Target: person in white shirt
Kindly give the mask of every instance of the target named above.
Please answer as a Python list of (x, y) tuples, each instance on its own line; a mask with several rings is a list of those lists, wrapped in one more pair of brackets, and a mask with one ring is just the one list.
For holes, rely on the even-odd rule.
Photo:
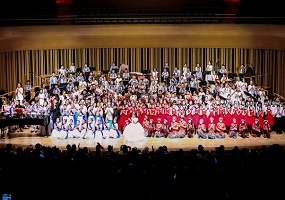
[(114, 111), (112, 107), (112, 103), (110, 101), (109, 103), (108, 101), (107, 106), (104, 111), (105, 112), (106, 120), (106, 121), (109, 125), (109, 127), (111, 127), (113, 123), (113, 117)]
[(116, 86), (120, 86), (120, 82), (123, 81), (123, 80), (120, 74), (118, 74), (117, 77), (114, 82)]
[(166, 84), (164, 85), (168, 85), (169, 79), (169, 71), (168, 73), (167, 68), (164, 68), (162, 73), (161, 74), (162, 81)]
[(85, 78), (82, 77), (80, 82), (79, 83), (78, 87), (81, 92), (82, 90), (87, 89), (87, 81), (86, 83)]
[(282, 108), (279, 104), (278, 106), (277, 104), (275, 112), (273, 113), (274, 119), (274, 130), (275, 130), (277, 134), (282, 134)]
[(226, 69), (224, 64), (222, 64), (221, 69), (220, 68), (219, 72), (221, 75), (223, 74), (226, 74), (227, 73), (227, 69)]
[(252, 92), (254, 89), (254, 82), (252, 81), (250, 81), (250, 83), (247, 88), (248, 92), (251, 93), (252, 93)]
[(21, 104), (24, 99), (24, 95), (23, 97), (24, 91), (24, 90), (20, 82), (19, 84), (18, 82), (17, 87), (15, 91), (16, 96), (16, 100), (20, 102)]
[(182, 70), (182, 74), (185, 80), (186, 78), (187, 80), (186, 76), (187, 72), (188, 72), (188, 68), (186, 63), (185, 62)]
[(206, 71), (210, 73), (211, 74), (206, 74), (205, 79), (206, 83), (207, 82), (210, 80), (212, 80), (212, 76), (213, 66), (211, 61), (209, 61), (207, 67), (206, 66)]
[(195, 68), (195, 72), (196, 71), (202, 70), (201, 69), (200, 63), (197, 63)]
[(69, 68), (69, 72), (71, 73), (75, 73), (76, 71), (76, 67), (74, 63), (75, 62), (72, 62)]
[(244, 78), (245, 68), (244, 64), (241, 64), (240, 69), (239, 67), (239, 72), (238, 76), (241, 78), (239, 79), (243, 79)]
[(119, 67), (117, 66), (116, 65), (114, 61), (110, 67), (110, 72), (112, 72), (112, 70), (115, 70), (116, 74), (119, 70)]
[(153, 68), (153, 70), (151, 72), (151, 79), (153, 82), (154, 80), (157, 85), (158, 82), (158, 77), (159, 71), (158, 73), (157, 68)]
[(64, 67), (62, 64), (58, 72), (60, 74), (66, 76), (67, 72), (67, 71)]

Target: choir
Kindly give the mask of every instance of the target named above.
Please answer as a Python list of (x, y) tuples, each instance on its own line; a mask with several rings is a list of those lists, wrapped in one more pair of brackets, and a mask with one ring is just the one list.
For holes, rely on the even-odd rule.
[[(50, 79), (50, 87), (48, 91), (45, 87), (40, 89), (39, 94), (29, 101), (25, 101), (21, 95), (25, 93), (18, 83), (18, 98), (9, 102), (4, 101), (2, 105), (2, 114), (12, 117), (15, 113), (16, 105), (20, 102), (26, 115), (30, 117), (36, 117), (40, 115), (48, 115), (50, 120), (50, 137), (60, 139), (75, 138), (103, 140), (109, 138), (120, 138), (135, 112), (138, 122), (142, 127), (144, 137), (167, 138), (184, 138), (223, 139), (227, 137), (236, 138), (260, 137), (269, 138), (272, 130), (279, 134), (284, 133), (285, 105), (280, 97), (269, 98), (267, 94), (252, 81), (248, 85), (238, 77), (236, 81), (232, 83), (227, 82), (227, 78), (215, 82), (215, 87), (205, 88), (201, 87), (197, 88), (198, 82), (204, 79), (200, 74), (201, 70), (198, 64), (196, 73), (192, 73), (185, 63), (182, 74), (176, 66), (170, 76), (169, 67), (164, 67), (159, 80), (156, 68), (152, 70), (150, 80), (144, 76), (139, 78), (135, 75), (131, 76), (125, 67), (123, 78), (113, 62), (108, 77), (103, 73), (98, 77), (93, 76), (86, 62), (83, 72), (68, 74), (62, 65), (58, 75), (54, 73)], [(67, 76), (66, 85), (61, 85), (57, 77)], [(217, 78), (211, 78), (215, 73), (210, 72), (207, 76), (207, 83)], [(59, 101), (57, 112), (53, 101)], [(225, 65), (220, 70), (225, 73), (221, 76), (226, 76)], [(207, 70), (212, 71), (212, 66), (210, 61)], [(36, 131), (38, 127), (32, 125), (32, 131)], [(71, 66), (74, 72), (74, 62)]]

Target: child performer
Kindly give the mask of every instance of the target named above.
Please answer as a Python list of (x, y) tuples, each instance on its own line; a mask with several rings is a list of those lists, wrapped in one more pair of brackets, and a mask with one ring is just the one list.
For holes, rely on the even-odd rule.
[(223, 123), (223, 118), (221, 117), (220, 116), (219, 121), (216, 126), (216, 138), (222, 139), (226, 137), (226, 127), (224, 121)]
[(188, 121), (186, 131), (186, 135), (187, 133), (188, 138), (193, 138), (194, 132), (195, 134), (195, 126), (191, 118), (189, 118)]
[(233, 117), (232, 122), (230, 126), (228, 135), (231, 139), (232, 138), (236, 139), (237, 137), (238, 126), (237, 123), (236, 118), (234, 118)]
[(215, 139), (216, 138), (215, 134), (217, 133), (215, 133), (216, 129), (216, 126), (214, 122), (214, 118), (212, 117), (211, 116), (210, 121), (208, 125), (208, 139)]
[(269, 123), (268, 124), (268, 120), (264, 120), (263, 129), (262, 130), (262, 134), (264, 138), (270, 138), (271, 132), (271, 127)]
[(155, 132), (154, 137), (160, 138), (164, 135), (162, 135), (163, 124), (161, 122), (161, 118), (159, 118), (158, 117), (157, 122), (155, 125)]
[(238, 129), (238, 135), (239, 135), (243, 138), (248, 138), (249, 136), (248, 125), (246, 123), (244, 117), (243, 119), (242, 117), (241, 122)]
[(258, 118), (257, 117), (252, 125), (252, 136), (255, 137), (260, 137), (261, 135), (261, 129)]
[(207, 136), (206, 127), (204, 123), (204, 120), (202, 119), (200, 119), (199, 122), (197, 129), (198, 137), (199, 138), (207, 139)]

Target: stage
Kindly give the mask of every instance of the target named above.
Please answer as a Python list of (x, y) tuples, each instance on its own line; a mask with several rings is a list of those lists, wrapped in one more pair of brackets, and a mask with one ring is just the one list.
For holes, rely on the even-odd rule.
[(162, 138), (146, 138), (146, 140), (142, 142), (138, 142), (130, 143), (125, 142), (123, 135), (117, 139), (113, 139), (111, 138), (100, 141), (97, 141), (92, 139), (56, 139), (49, 137), (37, 136), (35, 133), (34, 136), (24, 136), (12, 137), (9, 139), (5, 138), (0, 140), (0, 148), (5, 148), (8, 143), (12, 144), (16, 148), (20, 146), (24, 148), (30, 145), (34, 145), (38, 143), (42, 144), (44, 146), (48, 146), (53, 147), (55, 146), (61, 150), (66, 150), (66, 145), (71, 144), (69, 145), (75, 144), (81, 148), (86, 147), (93, 151), (98, 142), (106, 149), (108, 145), (112, 145), (115, 151), (118, 151), (123, 144), (127, 145), (131, 147), (136, 147), (140, 149), (147, 147), (151, 150), (152, 148), (156, 149), (161, 146), (167, 146), (170, 151), (175, 151), (181, 149), (188, 151), (192, 149), (197, 149), (198, 145), (203, 145), (206, 150), (213, 150), (220, 145), (224, 145), (226, 150), (230, 150), (237, 146), (240, 148), (256, 149), (256, 148), (260, 149), (262, 145), (268, 146), (274, 144), (278, 144), (285, 147), (285, 134), (278, 135), (274, 131), (271, 135), (271, 138), (267, 139), (262, 137), (257, 138), (252, 137), (244, 139), (240, 137), (236, 139), (229, 138), (221, 139), (198, 139), (196, 134), (193, 138), (180, 138), (176, 139)]

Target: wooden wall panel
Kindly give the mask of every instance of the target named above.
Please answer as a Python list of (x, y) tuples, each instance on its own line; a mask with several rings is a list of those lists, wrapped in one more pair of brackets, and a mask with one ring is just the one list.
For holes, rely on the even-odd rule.
[(185, 62), (193, 69), (199, 62), (204, 71), (209, 59), (213, 64), (217, 61), (218, 65), (225, 64), (229, 71), (235, 72), (240, 64), (252, 63), (254, 65), (258, 83), (270, 87), (275, 91), (284, 95), (283, 85), (285, 85), (284, 76), (285, 65), (284, 61), (285, 41), (284, 37), (285, 25), (249, 25), (227, 24), (208, 24), (174, 25), (167, 24), (163, 25), (129, 25), (61, 26), (1, 27), (0, 32), (0, 68), (3, 73), (0, 74), (0, 88), (10, 91), (14, 89), (17, 82), (23, 83), (32, 76), (35, 85), (40, 84), (39, 74), (49, 74), (59, 68), (61, 64), (68, 68), (73, 60), (77, 67), (83, 67), (85, 62), (98, 71), (109, 68), (113, 61), (117, 64), (126, 63), (130, 66), (130, 71), (140, 72), (144, 69), (151, 69), (157, 66), (159, 73), (164, 63), (168, 61), (171, 71), (175, 65), (181, 70)]
[(257, 25), (227, 24), (169, 24), (160, 25), (154, 24), (141, 25), (131, 24), (126, 25), (80, 25), (74, 26), (70, 25), (60, 26), (37, 26), (5, 27), (1, 27), (0, 32), (0, 52), (16, 51), (23, 50), (58, 49), (73, 49), (96, 48), (228, 48), (251, 49), (264, 49), (285, 50), (285, 40), (284, 35), (285, 29), (285, 25)]

